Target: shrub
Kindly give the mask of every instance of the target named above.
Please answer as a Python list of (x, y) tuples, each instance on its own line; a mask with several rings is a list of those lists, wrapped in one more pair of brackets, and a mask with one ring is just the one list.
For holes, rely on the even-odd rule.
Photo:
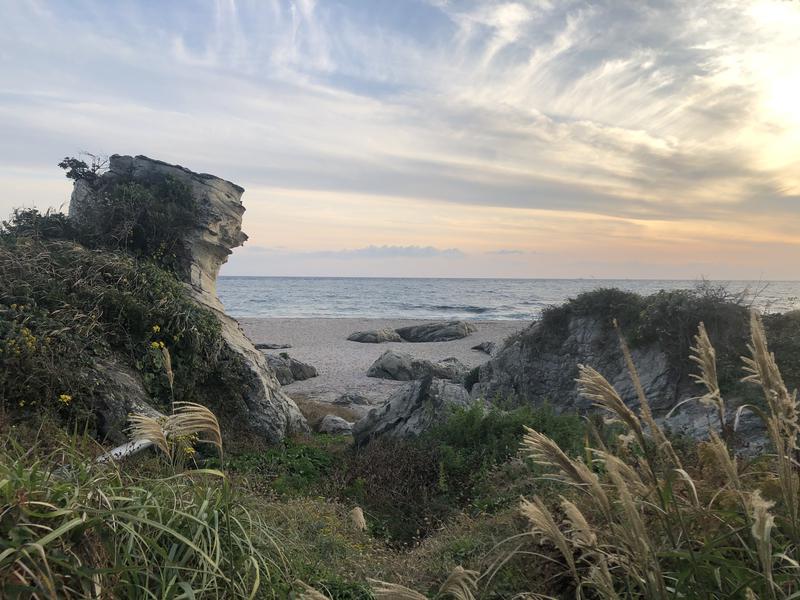
[(526, 425), (537, 426), (550, 433), (571, 449), (580, 450), (584, 430), (580, 419), (576, 416), (556, 415), (549, 406), (535, 409), (525, 407), (506, 412), (476, 404), (469, 408), (457, 411), (444, 423), (418, 438), (408, 440), (384, 438), (353, 450), (347, 461), (342, 463), (337, 474), (342, 495), (353, 499), (368, 512), (375, 533), (401, 544), (408, 544), (424, 538), (441, 525), (443, 521), (466, 508), (477, 510), (496, 509), (505, 505), (507, 498), (487, 485), (494, 468), (515, 455)]
[[(73, 242), (49, 240), (22, 234), (22, 224), (38, 218), (18, 214), (13, 224), (0, 230), (0, 397), (7, 408), (40, 410), (50, 405), (62, 412), (88, 406), (93, 399), (102, 395), (102, 381), (92, 368), (99, 357), (118, 356), (141, 372), (146, 387), (159, 404), (166, 406), (174, 397), (163, 368), (162, 346), (169, 350), (175, 375), (174, 398), (190, 400), (198, 396), (204, 379), (213, 376), (222, 342), (218, 323), (212, 314), (189, 299), (183, 286), (174, 276), (150, 262), (141, 262), (123, 253), (91, 251)], [(72, 396), (69, 405), (57, 402), (61, 395)]]

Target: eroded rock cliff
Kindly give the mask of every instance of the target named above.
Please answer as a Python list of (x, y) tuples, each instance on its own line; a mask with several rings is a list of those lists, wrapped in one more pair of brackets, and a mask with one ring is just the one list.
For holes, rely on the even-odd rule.
[(210, 386), (218, 389), (224, 387), (225, 406), (217, 407), (232, 423), (272, 442), (279, 440), (289, 433), (309, 430), (305, 420), (292, 400), (285, 394), (263, 355), (246, 336), (236, 320), (226, 314), (216, 294), (216, 281), (220, 268), (234, 248), (243, 244), (247, 237), (240, 229), (244, 210), (241, 199), (244, 189), (232, 183), (211, 175), (198, 173), (143, 156), (115, 156), (110, 157), (109, 170), (93, 181), (76, 179), (69, 210), (70, 218), (81, 224), (91, 223), (95, 230), (102, 229), (103, 223), (98, 221), (108, 200), (104, 192), (118, 182), (132, 183), (150, 187), (164, 180), (179, 182), (190, 192), (191, 212), (197, 220), (183, 229), (177, 245), (175, 272), (184, 283), (192, 298), (214, 314), (220, 325), (224, 346), (221, 351), (223, 364), (228, 365), (229, 375), (224, 381), (209, 382)]

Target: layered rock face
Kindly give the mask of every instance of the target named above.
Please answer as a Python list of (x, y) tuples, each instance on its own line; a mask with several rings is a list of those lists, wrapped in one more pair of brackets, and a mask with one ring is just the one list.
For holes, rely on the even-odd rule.
[(185, 262), (177, 272), (184, 274), (184, 282), (195, 301), (212, 311), (220, 323), (226, 351), (238, 359), (240, 387), (234, 394), (237, 398), (237, 406), (225, 406), (226, 411), (233, 415), (237, 423), (272, 442), (280, 440), (288, 433), (309, 430), (305, 420), (292, 400), (285, 394), (262, 353), (256, 349), (235, 320), (226, 314), (216, 294), (216, 281), (220, 268), (235, 247), (242, 245), (248, 237), (240, 230), (244, 209), (241, 200), (244, 188), (211, 175), (196, 173), (184, 168), (148, 158), (115, 155), (110, 158), (109, 170), (93, 186), (82, 180), (76, 181), (69, 209), (70, 218), (80, 221), (93, 220), (99, 198), (95, 190), (119, 180), (149, 184), (170, 177), (188, 186), (197, 209), (198, 220), (181, 241), (185, 250)]
[[(491, 401), (496, 398), (518, 402), (540, 404), (548, 401), (559, 410), (587, 410), (592, 404), (579, 396), (575, 379), (578, 375), (578, 364), (584, 364), (593, 367), (606, 377), (627, 404), (634, 406), (638, 404), (637, 396), (626, 367), (617, 336), (606, 324), (590, 317), (577, 317), (570, 319), (562, 339), (554, 340), (543, 331), (541, 323), (534, 323), (508, 340), (492, 359), (480, 366), (478, 382), (472, 387), (471, 395)], [(657, 346), (650, 346), (632, 349), (632, 355), (646, 393), (655, 411), (668, 411), (681, 395), (681, 386), (665, 355)]]
[(398, 390), (380, 407), (371, 410), (368, 414), (353, 425), (353, 434), (356, 444), (363, 445), (376, 438), (386, 435), (392, 437), (414, 437), (429, 429), (435, 424), (444, 421), (454, 408), (470, 406), (469, 394), (463, 386), (429, 376), (409, 384)]

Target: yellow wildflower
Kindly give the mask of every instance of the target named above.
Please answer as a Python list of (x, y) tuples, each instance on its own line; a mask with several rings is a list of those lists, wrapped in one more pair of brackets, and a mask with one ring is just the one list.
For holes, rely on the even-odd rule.
[(154, 341), (152, 343), (151, 341), (150, 347), (153, 349), (158, 349), (160, 348), (159, 343), (160, 342)]
[(191, 446), (185, 446), (184, 449), (184, 453), (185, 453), (187, 457), (193, 457), (196, 453), (196, 449)]
[(72, 399), (73, 399), (71, 395), (67, 394), (62, 394), (58, 396), (58, 401), (64, 405), (67, 406), (71, 403)]
[(163, 341), (159, 341), (158, 344), (161, 349), (165, 348), (165, 343)]
[(160, 326), (156, 324), (152, 326), (152, 330), (155, 334), (156, 333), (160, 332)]

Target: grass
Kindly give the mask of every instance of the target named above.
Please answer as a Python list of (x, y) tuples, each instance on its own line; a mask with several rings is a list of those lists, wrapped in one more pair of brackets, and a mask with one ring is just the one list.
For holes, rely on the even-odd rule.
[(16, 441), (18, 434), (4, 435), (0, 449), (0, 502), (3, 508), (0, 520), (0, 585), (5, 597), (52, 598), (253, 597), (274, 597), (269, 590), (272, 583), (286, 580), (284, 560), (274, 541), (274, 533), (239, 501), (222, 473), (207, 470), (178, 472), (172, 474), (137, 476), (121, 471), (114, 463), (101, 465), (91, 460), (92, 450), (85, 447), (87, 438), (64, 439), (48, 451), (37, 442), (22, 445)]

